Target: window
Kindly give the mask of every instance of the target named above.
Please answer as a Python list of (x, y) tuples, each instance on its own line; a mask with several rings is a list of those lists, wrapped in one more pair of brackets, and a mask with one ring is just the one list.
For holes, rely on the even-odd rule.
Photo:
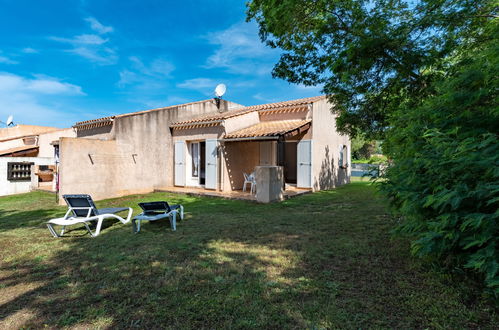
[(31, 165), (34, 165), (34, 163), (24, 162), (8, 162), (7, 165), (7, 179), (10, 181), (30, 181), (31, 179)]
[(191, 143), (191, 148), (192, 168), (192, 177), (196, 177), (195, 178), (199, 177), (199, 143)]

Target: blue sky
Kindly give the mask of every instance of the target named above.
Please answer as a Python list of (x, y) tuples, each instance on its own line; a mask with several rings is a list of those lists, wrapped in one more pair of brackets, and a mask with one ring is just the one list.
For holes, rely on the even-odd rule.
[(136, 0), (113, 1), (105, 0), (52, 0), (48, 1), (0, 0), (0, 120), (4, 121), (12, 113), (16, 123), (68, 127), (78, 121), (211, 98), (217, 83), (225, 83), (228, 88), (224, 98), (245, 105), (251, 105), (319, 95), (320, 88), (297, 86), (271, 77), (271, 70), (279, 55), (279, 51), (268, 48), (259, 41), (256, 24), (245, 22), (245, 1), (225, 0), (176, 1)]

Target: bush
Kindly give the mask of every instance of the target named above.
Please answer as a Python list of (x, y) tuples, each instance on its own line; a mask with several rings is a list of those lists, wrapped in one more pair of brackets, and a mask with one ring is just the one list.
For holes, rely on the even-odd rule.
[(499, 298), (499, 145), (498, 141), (499, 123), (499, 109), (498, 105), (499, 75), (499, 30), (495, 21), (487, 32), (490, 39), (463, 51), (449, 62), (449, 71), (439, 80), (435, 82), (435, 93), (418, 107), (402, 107), (396, 115), (384, 145), (384, 150), (393, 161), (386, 173), (387, 181), (380, 184), (403, 219), (399, 230), (414, 237), (412, 249), (416, 255), (436, 258), (446, 265), (472, 270), (482, 278), (487, 288), (495, 297)]

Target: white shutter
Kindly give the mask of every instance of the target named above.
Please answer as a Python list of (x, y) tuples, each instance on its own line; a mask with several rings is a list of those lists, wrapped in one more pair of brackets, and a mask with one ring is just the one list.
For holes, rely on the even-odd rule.
[(175, 165), (174, 182), (175, 186), (185, 186), (186, 175), (185, 172), (185, 143), (182, 141), (180, 141), (175, 143)]
[(206, 170), (205, 189), (217, 189), (217, 164), (218, 154), (217, 156), (218, 151), (217, 144), (218, 144), (216, 139), (212, 140), (206, 140), (206, 155), (205, 159), (206, 163), (205, 170)]
[(297, 146), (297, 187), (304, 188), (311, 188), (312, 186), (312, 140), (301, 140)]

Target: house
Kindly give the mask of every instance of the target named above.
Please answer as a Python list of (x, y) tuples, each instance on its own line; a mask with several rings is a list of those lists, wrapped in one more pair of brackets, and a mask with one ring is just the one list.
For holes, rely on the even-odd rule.
[(246, 107), (226, 100), (208, 100), (108, 117), (76, 123), (76, 138), (60, 138), (60, 194), (87, 193), (98, 199), (108, 198), (175, 187), (191, 188), (200, 191), (215, 191), (223, 194), (241, 190), (243, 182), (243, 172), (250, 173), (259, 165), (283, 165), (285, 180), (288, 187), (313, 190), (328, 189), (349, 182), (350, 139), (335, 130), (335, 117), (330, 110), (331, 106), (325, 96), (311, 98)]
[(231, 192), (241, 190), (244, 182), (243, 173), (250, 173), (258, 166), (283, 166), (284, 182), (290, 187), (317, 190), (329, 189), (349, 182), (350, 169), (347, 165), (350, 158), (350, 141), (348, 137), (339, 134), (335, 128), (335, 116), (330, 112), (331, 106), (325, 96), (309, 98), (247, 107), (219, 114), (198, 117), (190, 120), (178, 121), (170, 125), (173, 135), (175, 160), (174, 179), (174, 186), (196, 187)]
[(63, 136), (75, 136), (75, 132), (72, 128), (62, 129), (51, 127), (27, 125), (15, 125), (17, 126), (4, 128), (0, 129), (0, 196), (28, 192), (34, 189), (39, 189), (55, 191), (56, 185), (56, 150), (53, 143)]

